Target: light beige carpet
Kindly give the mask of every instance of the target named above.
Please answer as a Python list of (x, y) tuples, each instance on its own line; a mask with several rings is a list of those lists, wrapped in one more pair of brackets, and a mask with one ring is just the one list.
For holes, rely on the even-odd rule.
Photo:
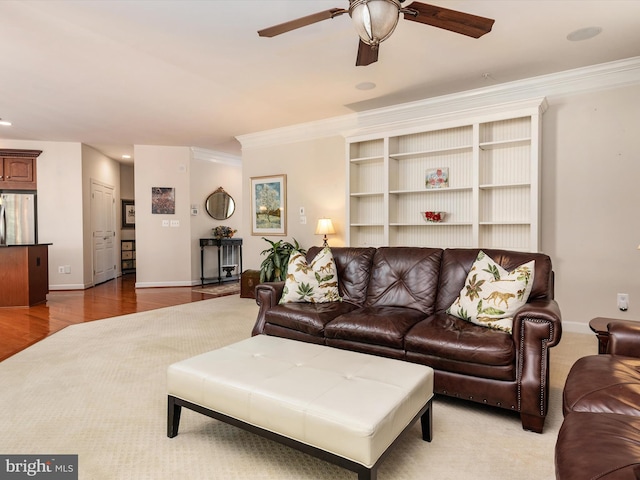
[[(166, 369), (171, 363), (248, 337), (257, 311), (255, 300), (226, 296), (185, 305), (71, 326), (0, 363), (0, 452), (4, 454), (79, 454), (79, 479), (90, 480), (238, 479), (301, 480), (357, 479), (355, 474), (275, 443), (184, 409), (179, 435), (171, 440), (166, 435)], [(578, 357), (597, 352), (594, 336), (566, 333), (559, 347), (552, 349), (551, 410), (543, 435), (523, 431), (516, 415), (465, 402), (438, 397), (434, 403), (434, 438), (432, 443), (422, 442), (419, 424), (415, 425), (380, 466), (378, 480), (447, 480), (554, 479), (554, 445), (562, 417), (560, 407), (562, 385), (570, 366)]]

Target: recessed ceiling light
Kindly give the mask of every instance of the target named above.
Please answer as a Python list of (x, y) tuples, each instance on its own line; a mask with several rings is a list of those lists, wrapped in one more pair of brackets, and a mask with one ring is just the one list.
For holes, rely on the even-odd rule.
[(566, 38), (570, 41), (581, 41), (589, 39), (594, 37), (598, 35), (602, 32), (602, 27), (590, 26), (592, 27), (587, 27), (576, 30), (568, 34)]
[(376, 84), (372, 82), (361, 82), (355, 86), (356, 89), (361, 90), (370, 90), (376, 88)]
[(130, 159), (131, 157), (131, 155), (123, 154), (122, 157), (122, 159)]
[(7, 121), (5, 121), (0, 118), (0, 125), (5, 126), (11, 126), (12, 124), (11, 122)]

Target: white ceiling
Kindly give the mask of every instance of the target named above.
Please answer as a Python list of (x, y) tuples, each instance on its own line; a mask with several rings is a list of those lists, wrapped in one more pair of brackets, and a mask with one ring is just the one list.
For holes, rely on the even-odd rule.
[[(432, 0), (437, 5), (495, 19), (493, 31), (478, 40), (402, 19), (393, 35), (381, 45), (379, 62), (365, 67), (355, 67), (358, 39), (347, 14), (272, 38), (259, 38), (256, 30), (333, 7), (348, 8), (348, 0), (243, 0), (155, 1), (151, 0), (5, 1), (0, 2), (0, 117), (13, 123), (12, 127), (0, 127), (0, 138), (83, 142), (118, 160), (136, 144), (191, 146), (239, 155), (240, 147), (235, 136), (387, 106), (640, 55), (640, 1), (636, 0)], [(594, 26), (603, 28), (600, 36), (573, 43), (566, 38), (571, 31)], [(354, 87), (361, 82), (375, 82), (375, 90), (359, 90)]]

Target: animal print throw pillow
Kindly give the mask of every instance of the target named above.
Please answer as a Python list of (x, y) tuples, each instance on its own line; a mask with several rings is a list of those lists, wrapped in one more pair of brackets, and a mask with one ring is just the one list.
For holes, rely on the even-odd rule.
[(533, 285), (535, 265), (533, 260), (518, 267), (509, 273), (482, 251), (480, 251), (467, 277), (459, 296), (448, 309), (447, 313), (478, 325), (507, 332), (512, 333), (513, 317), (516, 311), (527, 302)]
[(329, 247), (325, 247), (308, 264), (304, 255), (298, 251), (292, 252), (289, 260), (284, 288), (280, 303), (298, 302), (315, 303), (321, 303), (342, 300), (339, 296), (337, 271), (332, 253)]

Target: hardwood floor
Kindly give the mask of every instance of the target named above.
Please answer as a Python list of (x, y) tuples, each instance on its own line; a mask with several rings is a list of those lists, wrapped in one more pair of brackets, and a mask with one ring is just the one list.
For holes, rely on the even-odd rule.
[(135, 274), (128, 274), (84, 291), (53, 291), (47, 294), (47, 303), (31, 307), (0, 308), (0, 361), (5, 359), (29, 346), (69, 325), (192, 302), (213, 298), (209, 295), (193, 292), (191, 287), (146, 288), (142, 289), (135, 289)]

